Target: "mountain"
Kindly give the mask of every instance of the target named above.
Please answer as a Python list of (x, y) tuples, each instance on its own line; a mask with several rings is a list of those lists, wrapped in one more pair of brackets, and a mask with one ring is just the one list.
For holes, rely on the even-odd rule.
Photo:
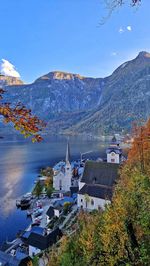
[(23, 84), (23, 80), (22, 82), (19, 78), (15, 77), (7, 76), (0, 74), (0, 86), (2, 87), (7, 86), (11, 85), (9, 86), (14, 85), (22, 85)]
[[(99, 104), (103, 83), (103, 79), (86, 78), (79, 75), (57, 71), (51, 72), (37, 79), (34, 83), (27, 85), (5, 86), (5, 90), (8, 92), (5, 95), (5, 102), (10, 102), (15, 103), (20, 101), (24, 104), (29, 108), (31, 108), (33, 113), (37, 115), (41, 118), (47, 121), (50, 121), (49, 126), (51, 131), (55, 133), (71, 125), (78, 120), (83, 117), (83, 113), (87, 111), (92, 109)], [(61, 119), (60, 123), (57, 123), (56, 119)], [(76, 112), (78, 115), (76, 116)]]
[(150, 54), (146, 52), (140, 52), (136, 58), (123, 64), (114, 71), (109, 77), (103, 78), (88, 78), (75, 74), (58, 71), (51, 72), (37, 79), (34, 83), (25, 85), (21, 84), (13, 85), (9, 83), (3, 85), (7, 91), (5, 95), (5, 101), (16, 103), (17, 101), (21, 101), (28, 107), (32, 109), (32, 112), (48, 122), (48, 130), (52, 133), (70, 133), (68, 134), (80, 133), (97, 134), (95, 135), (126, 131), (130, 130), (132, 121), (142, 119), (147, 119), (150, 115)]
[(104, 84), (103, 88), (101, 92), (101, 100), (99, 106), (93, 111), (88, 113), (86, 117), (78, 123), (69, 129), (77, 132), (86, 132), (98, 134), (104, 133), (107, 134), (111, 132), (123, 131), (130, 130), (132, 125), (133, 121), (144, 119), (145, 121), (150, 115), (150, 54), (146, 52), (140, 52), (138, 56), (134, 59), (123, 64), (112, 73), (112, 75), (104, 79)]

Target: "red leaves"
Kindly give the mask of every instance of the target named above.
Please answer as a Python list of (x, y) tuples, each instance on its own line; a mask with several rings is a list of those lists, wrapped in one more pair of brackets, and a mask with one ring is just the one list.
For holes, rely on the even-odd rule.
[[(20, 103), (19, 103), (14, 107), (11, 106), (10, 103), (0, 103), (0, 116), (1, 114), (4, 118), (4, 123), (8, 123), (11, 122), (14, 124), (14, 128), (17, 130), (27, 138), (28, 137), (32, 137), (32, 141), (35, 142), (35, 141), (39, 142), (42, 141), (42, 137), (39, 134), (39, 133), (46, 125), (45, 123), (36, 116), (32, 115), (31, 110), (26, 108), (25, 106)], [(0, 99), (2, 99), (2, 93), (3, 95), (5, 91), (2, 89), (0, 89)]]

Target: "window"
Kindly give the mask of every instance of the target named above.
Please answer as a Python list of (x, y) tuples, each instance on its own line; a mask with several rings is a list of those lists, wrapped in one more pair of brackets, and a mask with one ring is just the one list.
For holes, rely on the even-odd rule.
[(95, 200), (91, 199), (91, 205), (94, 205), (94, 201)]
[(81, 199), (81, 202), (83, 202), (83, 199)]
[(115, 161), (115, 159), (111, 159), (111, 162), (114, 163)]

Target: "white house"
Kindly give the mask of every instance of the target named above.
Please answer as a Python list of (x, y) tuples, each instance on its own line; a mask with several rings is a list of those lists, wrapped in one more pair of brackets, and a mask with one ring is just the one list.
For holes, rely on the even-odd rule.
[(83, 175), (79, 184), (79, 189), (77, 201), (78, 207), (81, 208), (89, 210), (98, 209), (104, 209), (105, 205), (106, 204), (111, 202), (113, 185), (118, 176), (118, 172), (119, 164), (113, 163), (101, 162), (91, 161), (87, 161), (85, 165), (85, 169), (84, 170)]
[(119, 165), (122, 160), (122, 151), (115, 137), (114, 137), (109, 147), (106, 151), (107, 155), (107, 162), (88, 161), (86, 162), (84, 170), (83, 175), (79, 183), (79, 189), (78, 196), (77, 200), (78, 208), (81, 208), (89, 210), (100, 209), (104, 209), (106, 204), (110, 203), (112, 198), (113, 188), (114, 185), (118, 176), (118, 173)]
[(96, 210), (104, 209), (106, 204), (110, 203), (110, 199), (112, 196), (112, 192), (110, 188), (105, 188), (105, 190), (102, 186), (94, 185), (84, 185), (82, 189), (79, 191), (78, 196), (78, 201), (77, 203), (79, 208), (82, 208), (87, 210), (91, 210), (98, 209)]

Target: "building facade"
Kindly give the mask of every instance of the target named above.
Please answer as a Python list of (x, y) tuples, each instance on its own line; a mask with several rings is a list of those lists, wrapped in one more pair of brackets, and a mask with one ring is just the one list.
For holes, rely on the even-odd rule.
[(57, 168), (54, 168), (53, 184), (53, 188), (56, 190), (61, 191), (70, 191), (71, 184), (72, 178), (72, 167), (70, 161), (70, 150), (69, 143), (67, 143), (66, 157), (65, 164), (64, 162), (60, 162), (57, 166)]
[(122, 160), (122, 148), (121, 150), (120, 145), (119, 143), (115, 137), (113, 137), (111, 142), (110, 145), (106, 151), (107, 157), (107, 162), (110, 163), (115, 163), (120, 164)]
[(111, 203), (112, 196), (113, 192), (113, 188), (115, 184), (118, 177), (118, 175), (119, 165), (122, 159), (122, 150), (119, 145), (119, 144), (114, 136), (111, 142), (110, 146), (108, 147), (106, 151), (107, 157), (107, 162), (99, 161), (88, 161), (86, 162), (84, 170), (83, 175), (79, 183), (79, 190), (77, 200), (78, 208), (81, 208), (86, 210), (90, 210), (90, 211), (95, 209), (99, 210), (100, 209), (104, 209), (106, 205), (107, 204)]

